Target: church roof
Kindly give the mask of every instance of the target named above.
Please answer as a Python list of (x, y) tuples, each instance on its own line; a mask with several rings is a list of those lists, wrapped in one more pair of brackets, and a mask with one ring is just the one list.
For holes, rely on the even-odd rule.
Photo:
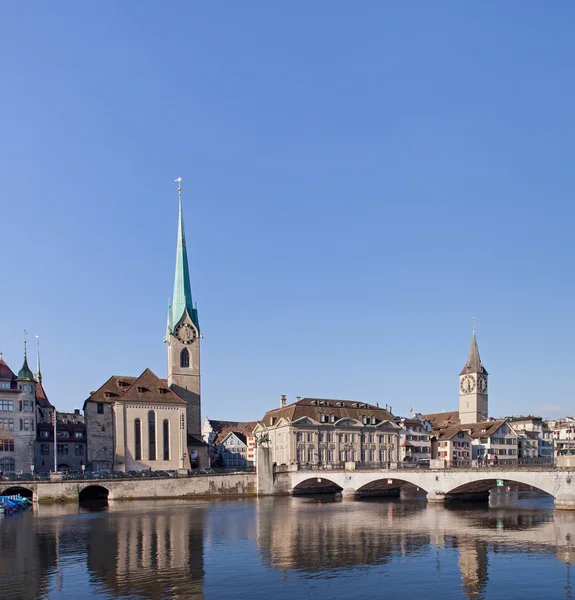
[(465, 365), (460, 374), (460, 375), (464, 375), (470, 373), (479, 373), (487, 375), (488, 374), (486, 370), (483, 366), (480, 358), (476, 338), (474, 331), (472, 338), (471, 345), (467, 361)]
[(358, 420), (363, 416), (374, 416), (376, 419), (376, 424), (383, 421), (390, 421), (395, 425), (394, 417), (390, 412), (380, 407), (360, 402), (341, 400), (310, 398), (304, 398), (287, 406), (272, 410), (267, 412), (263, 421), (265, 426), (269, 426), (270, 422), (270, 418), (275, 417), (278, 422), (281, 417), (285, 418), (292, 422), (303, 417), (309, 417), (315, 420), (319, 421), (319, 415), (322, 414), (326, 415), (333, 414), (338, 420), (346, 417)]
[(440, 430), (452, 426), (459, 424), (459, 411), (451, 411), (449, 412), (445, 412), (422, 415), (422, 419), (428, 421), (431, 425), (433, 430)]
[(186, 401), (181, 398), (167, 386), (167, 381), (159, 378), (148, 368), (114, 401), (121, 402), (154, 403), (171, 404), (181, 404), (186, 405)]
[(174, 287), (172, 302), (168, 310), (168, 329), (171, 332), (185, 314), (187, 312), (199, 333), (199, 321), (197, 311), (193, 304), (191, 289), (186, 243), (183, 216), (181, 190), (179, 188), (179, 211), (176, 262), (175, 270)]
[(99, 388), (95, 391), (92, 392), (85, 402), (92, 401), (106, 403), (111, 403), (117, 398), (137, 379), (136, 377), (113, 375)]

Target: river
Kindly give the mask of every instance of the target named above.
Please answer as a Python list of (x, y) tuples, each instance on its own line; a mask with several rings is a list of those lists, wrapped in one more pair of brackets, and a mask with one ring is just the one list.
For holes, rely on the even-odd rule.
[(93, 511), (73, 506), (38, 506), (26, 513), (0, 517), (0, 599), (7, 600), (92, 598), (96, 600), (123, 599), (228, 599), (273, 600), (281, 598), (348, 599), (402, 598), (545, 599), (572, 599), (571, 561), (575, 559), (575, 512), (553, 510), (553, 500), (527, 492), (492, 495), (490, 505), (427, 505), (424, 500), (374, 499), (360, 501), (338, 500), (327, 496), (225, 500), (115, 502), (105, 510)]

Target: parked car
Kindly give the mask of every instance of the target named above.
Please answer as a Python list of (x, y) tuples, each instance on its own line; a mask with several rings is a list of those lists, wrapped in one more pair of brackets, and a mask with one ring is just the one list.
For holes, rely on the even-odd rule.
[(209, 467), (205, 467), (205, 468), (200, 469), (200, 473), (207, 474), (215, 474), (215, 472), (213, 468)]

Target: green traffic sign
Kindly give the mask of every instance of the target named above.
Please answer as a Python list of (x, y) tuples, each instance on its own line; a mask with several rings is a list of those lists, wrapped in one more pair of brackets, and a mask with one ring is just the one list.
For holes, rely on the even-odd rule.
[(504, 486), (504, 481), (502, 480), (497, 480), (496, 484), (499, 488), (500, 487)]

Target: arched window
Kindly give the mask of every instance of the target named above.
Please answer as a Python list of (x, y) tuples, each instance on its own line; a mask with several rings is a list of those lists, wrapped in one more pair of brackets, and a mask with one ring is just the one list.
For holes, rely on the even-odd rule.
[(163, 460), (170, 460), (170, 451), (169, 428), (169, 423), (168, 419), (164, 419), (163, 424)]
[(135, 460), (142, 460), (141, 445), (141, 421), (138, 417), (134, 422), (134, 428), (135, 450)]
[(180, 356), (180, 367), (183, 368), (189, 368), (190, 364), (190, 359), (189, 352), (187, 348), (185, 348), (181, 351)]
[(156, 460), (156, 429), (155, 414), (152, 410), (148, 412), (148, 455), (149, 453), (148, 460)]

